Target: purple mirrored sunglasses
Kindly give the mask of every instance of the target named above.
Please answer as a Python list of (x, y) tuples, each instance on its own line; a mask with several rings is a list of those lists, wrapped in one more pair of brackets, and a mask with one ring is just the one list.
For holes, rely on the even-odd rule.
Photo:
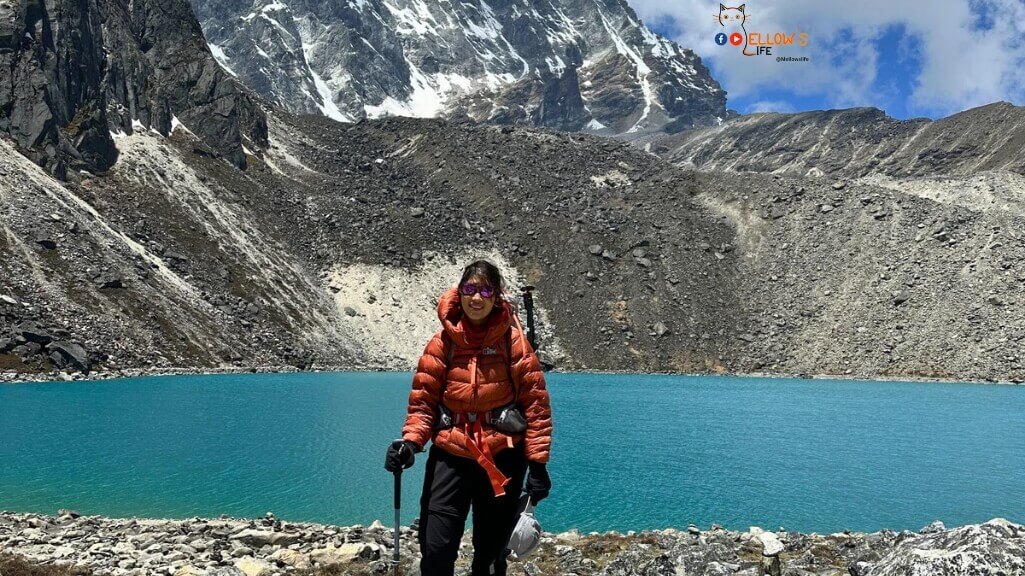
[(495, 290), (493, 286), (489, 285), (480, 285), (469, 283), (465, 283), (460, 288), (461, 294), (471, 297), (479, 292), (482, 298), (490, 298), (495, 294)]

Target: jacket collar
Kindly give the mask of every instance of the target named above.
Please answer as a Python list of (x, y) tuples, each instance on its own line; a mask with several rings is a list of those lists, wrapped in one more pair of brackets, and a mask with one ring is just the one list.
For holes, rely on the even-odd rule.
[[(459, 322), (464, 315), (457, 288), (453, 287), (445, 292), (439, 299), (437, 311), (444, 330), (457, 345), (464, 348), (470, 347), (467, 341), (465, 333)], [(500, 340), (511, 325), (511, 316), (508, 306), (504, 300), (498, 300), (489, 316), (487, 330), (483, 340), (482, 346), (488, 346)]]

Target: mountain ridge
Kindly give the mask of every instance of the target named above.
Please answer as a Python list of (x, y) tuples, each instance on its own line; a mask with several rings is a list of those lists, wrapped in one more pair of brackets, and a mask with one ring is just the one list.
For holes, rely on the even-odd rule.
[(337, 120), (347, 121), (391, 115), (460, 118), (503, 124), (521, 124), (613, 134), (670, 130), (713, 124), (730, 115), (725, 106), (725, 93), (694, 53), (648, 30), (624, 0), (570, 0), (524, 3), (515, 1), (427, 2), (420, 0), (362, 0), (330, 5), (298, 0), (258, 0), (254, 3), (222, 0), (192, 3), (218, 61), (268, 101), (293, 112), (322, 113)]
[(765, 113), (737, 117), (713, 128), (699, 128), (672, 136), (656, 136), (646, 141), (650, 149), (681, 165), (698, 169), (805, 174), (812, 169), (827, 175), (861, 177), (875, 173), (895, 177), (916, 177), (934, 175), (966, 176), (981, 171), (998, 169), (1022, 174), (1025, 169), (1025, 109), (1006, 102), (996, 102), (963, 111), (938, 120), (920, 119), (895, 120), (876, 108), (858, 108), (785, 114)]

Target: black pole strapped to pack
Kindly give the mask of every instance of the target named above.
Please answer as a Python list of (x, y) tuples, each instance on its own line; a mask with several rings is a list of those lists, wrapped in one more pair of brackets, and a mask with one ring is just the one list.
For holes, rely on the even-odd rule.
[(527, 329), (527, 336), (532, 348), (536, 351), (537, 347), (535, 335), (533, 308), (533, 301), (532, 292), (535, 286), (529, 285), (522, 286), (522, 294), (526, 311)]

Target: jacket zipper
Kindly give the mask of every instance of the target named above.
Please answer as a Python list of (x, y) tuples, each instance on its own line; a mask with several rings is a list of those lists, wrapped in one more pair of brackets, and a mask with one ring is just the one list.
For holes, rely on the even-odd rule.
[(476, 354), (471, 358), (469, 367), (471, 374), (471, 386), (473, 394), (475, 401), (478, 393), (477, 374), (477, 356)]

